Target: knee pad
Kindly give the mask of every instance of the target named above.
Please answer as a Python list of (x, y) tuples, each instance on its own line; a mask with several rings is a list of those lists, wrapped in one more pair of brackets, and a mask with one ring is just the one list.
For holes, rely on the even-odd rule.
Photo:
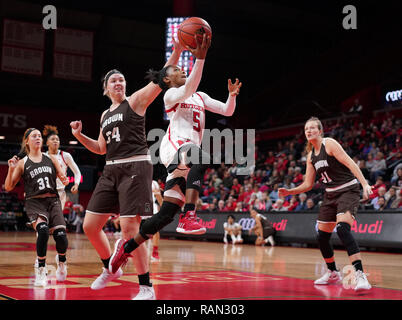
[(330, 244), (331, 233), (326, 232), (321, 230), (318, 230), (317, 236), (316, 238), (318, 242), (320, 250), (324, 259), (327, 259), (333, 257), (334, 254), (332, 245)]
[(37, 256), (40, 257), (45, 257), (47, 252), (47, 245), (49, 237), (49, 228), (47, 224), (48, 223), (42, 222), (36, 225), (37, 237), (36, 246)]
[(143, 238), (148, 239), (150, 235), (153, 235), (158, 232), (164, 227), (173, 221), (175, 214), (181, 211), (181, 209), (179, 205), (167, 201), (163, 201), (160, 211), (156, 214), (154, 214), (151, 218), (141, 221), (140, 228), (139, 232)]
[(61, 254), (62, 254), (66, 253), (68, 246), (68, 241), (65, 229), (63, 228), (57, 228), (59, 229), (55, 229), (53, 233), (53, 237), (56, 243), (56, 251)]
[(336, 229), (339, 239), (341, 240), (347, 251), (349, 256), (360, 252), (360, 250), (357, 243), (354, 238), (351, 232), (351, 227), (348, 223), (342, 222), (341, 222), (336, 225)]

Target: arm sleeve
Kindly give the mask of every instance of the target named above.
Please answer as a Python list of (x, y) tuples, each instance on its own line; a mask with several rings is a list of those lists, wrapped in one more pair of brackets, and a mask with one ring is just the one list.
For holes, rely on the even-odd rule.
[(198, 92), (204, 101), (206, 110), (226, 116), (232, 116), (234, 112), (236, 105), (236, 96), (233, 96), (229, 95), (227, 100), (226, 103), (221, 102), (208, 96), (207, 94), (202, 92)]
[(195, 93), (201, 80), (204, 63), (205, 60), (197, 59), (194, 65), (194, 67), (190, 75), (186, 81), (184, 85), (178, 88), (171, 88), (167, 90), (164, 96), (164, 102), (166, 107), (171, 106), (179, 102), (182, 102), (188, 98)]
[(77, 165), (73, 159), (70, 153), (66, 152), (63, 152), (63, 156), (69, 168), (73, 171), (74, 175), (74, 184), (79, 185), (81, 181), (81, 173)]

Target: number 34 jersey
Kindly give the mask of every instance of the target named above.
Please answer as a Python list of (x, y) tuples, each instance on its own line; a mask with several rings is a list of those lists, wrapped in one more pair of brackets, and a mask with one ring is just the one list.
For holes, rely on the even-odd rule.
[(106, 142), (106, 161), (123, 159), (138, 155), (144, 155), (148, 154), (148, 149), (145, 130), (145, 116), (141, 116), (132, 110), (127, 100), (124, 100), (117, 108), (112, 111), (108, 110), (103, 117), (100, 124), (103, 136)]
[(350, 182), (356, 178), (346, 166), (341, 163), (334, 157), (327, 154), (325, 146), (326, 138), (323, 138), (322, 145), (319, 154), (315, 156), (315, 152), (314, 147), (312, 150), (311, 161), (316, 171), (316, 175), (326, 186), (331, 188), (341, 186)]
[(24, 171), (23, 175), (25, 196), (26, 199), (43, 194), (51, 193), (57, 195), (56, 183), (57, 173), (52, 161), (46, 154), (42, 153), (42, 160), (38, 163), (34, 162), (27, 156), (23, 157), (24, 165)]

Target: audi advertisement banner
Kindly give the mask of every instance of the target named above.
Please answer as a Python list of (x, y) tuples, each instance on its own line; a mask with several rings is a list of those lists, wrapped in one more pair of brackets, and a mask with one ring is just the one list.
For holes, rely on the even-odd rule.
[[(355, 223), (352, 228), (353, 235), (358, 242), (360, 246), (391, 248), (402, 248), (402, 213), (396, 212), (373, 212), (371, 213), (358, 213)], [(279, 212), (281, 213), (262, 213), (273, 225), (277, 232), (275, 236), (276, 241), (280, 243), (299, 243), (316, 244), (317, 221), (316, 221), (318, 213), (294, 213)], [(248, 213), (233, 213), (229, 212), (219, 213), (210, 213), (196, 212), (199, 218), (201, 223), (207, 230), (206, 234), (199, 236), (193, 236), (180, 234), (175, 231), (178, 223), (178, 215), (175, 216), (175, 220), (161, 231), (162, 236), (181, 238), (199, 239), (201, 238), (213, 240), (222, 241), (224, 233), (223, 225), (226, 221), (229, 214), (234, 215), (235, 219), (242, 227), (244, 240), (256, 239), (248, 236), (248, 231), (254, 226), (255, 222)], [(333, 235), (332, 240), (335, 245), (341, 244), (337, 235)]]

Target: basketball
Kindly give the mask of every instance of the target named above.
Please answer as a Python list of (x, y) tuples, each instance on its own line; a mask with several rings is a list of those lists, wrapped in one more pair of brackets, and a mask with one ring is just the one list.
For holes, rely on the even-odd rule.
[(202, 41), (203, 35), (205, 34), (208, 36), (212, 37), (212, 32), (211, 28), (208, 23), (204, 19), (197, 17), (190, 17), (181, 23), (178, 30), (178, 39), (180, 43), (184, 46), (188, 46), (192, 48), (196, 48), (196, 42), (193, 36), (196, 34), (199, 41)]

